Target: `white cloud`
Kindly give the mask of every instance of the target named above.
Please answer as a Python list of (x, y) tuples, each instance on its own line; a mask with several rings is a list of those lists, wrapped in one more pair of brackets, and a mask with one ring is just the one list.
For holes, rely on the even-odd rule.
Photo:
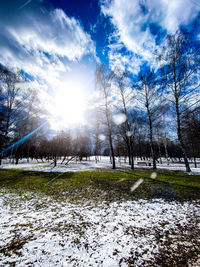
[[(41, 1), (37, 1), (31, 2), (23, 8), (18, 8), (17, 1), (12, 1), (10, 8), (0, 2), (0, 14), (1, 18), (0, 33), (0, 63), (1, 63), (13, 69), (23, 70), (34, 78), (34, 82), (30, 82), (28, 86), (37, 88), (40, 93), (41, 98), (46, 102), (50, 101), (48, 94), (59, 90), (60, 81), (63, 81), (62, 87), (64, 87), (67, 77), (72, 76), (73, 69), (81, 69), (80, 62), (85, 55), (90, 56), (95, 62), (95, 46), (89, 34), (85, 32), (79, 21), (72, 17), (70, 17), (61, 9), (48, 10), (43, 8)], [(87, 74), (82, 66), (82, 73)], [(86, 70), (89, 72), (92, 70)]]
[(148, 20), (148, 15), (142, 14), (140, 6), (138, 1), (118, 0), (116, 1), (112, 1), (110, 5), (106, 4), (102, 5), (102, 10), (103, 14), (109, 16), (113, 24), (116, 28), (116, 32), (117, 32), (119, 37), (119, 41), (125, 45), (127, 49), (135, 53), (140, 54), (146, 57), (150, 57), (150, 48), (155, 45), (154, 39), (151, 35), (148, 29), (142, 32), (141, 27), (144, 23), (144, 22)]
[[(195, 4), (195, 1), (187, 0), (136, 0), (132, 1), (128, 0), (112, 0), (110, 1), (106, 0), (102, 2), (101, 9), (103, 14), (109, 17), (111, 22), (115, 27), (114, 36), (117, 44), (123, 44), (127, 49), (135, 54), (142, 56), (145, 60), (152, 61), (152, 53), (156, 48), (155, 36), (151, 32), (149, 25), (153, 23), (161, 27), (169, 33), (174, 33), (181, 24), (187, 24), (195, 18), (200, 10), (200, 5)], [(123, 61), (122, 56), (117, 55), (115, 63), (114, 55), (116, 56), (117, 47), (115, 44), (110, 47), (111, 51), (109, 55), (111, 64), (118, 65), (121, 60), (121, 65), (123, 65)], [(130, 58), (129, 65), (134, 67), (132, 58)], [(128, 59), (126, 55), (124, 59)], [(141, 63), (142, 59), (138, 59)]]
[(115, 49), (112, 47), (109, 52), (108, 54), (109, 58), (109, 63), (112, 70), (116, 69), (116, 68), (121, 70), (122, 71), (128, 70), (130, 72), (136, 74), (140, 69), (140, 67), (142, 59), (137, 55), (133, 53), (128, 53), (130, 54), (125, 55), (122, 53), (117, 49)]
[(7, 65), (10, 63), (13, 65), (13, 63), (20, 68), (23, 68), (24, 61), (31, 64), (33, 75), (39, 73), (40, 69), (50, 65), (50, 64), (55, 67), (60, 71), (64, 71), (65, 67), (59, 57), (65, 57), (71, 61), (80, 60), (85, 54), (95, 54), (95, 47), (89, 35), (85, 33), (78, 21), (73, 18), (69, 18), (62, 9), (56, 9), (42, 16), (37, 14), (27, 13), (21, 18), (21, 23), (19, 23), (19, 18), (16, 18), (16, 22), (2, 24), (1, 28), (3, 29), (4, 36), (0, 37), (7, 39), (8, 43), (6, 46), (4, 42), (0, 44), (1, 50), (5, 51), (1, 55), (1, 62)]

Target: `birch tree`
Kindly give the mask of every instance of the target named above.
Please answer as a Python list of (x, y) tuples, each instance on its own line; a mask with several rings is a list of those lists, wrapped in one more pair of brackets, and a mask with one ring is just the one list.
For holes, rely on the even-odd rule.
[(127, 73), (125, 72), (123, 73), (119, 71), (116, 71), (115, 78), (117, 88), (118, 92), (118, 96), (119, 100), (117, 104), (118, 106), (118, 110), (124, 115), (125, 119), (125, 121), (119, 125), (121, 134), (124, 140), (127, 147), (127, 149), (129, 160), (129, 165), (131, 165), (131, 169), (134, 169), (133, 144), (134, 145), (133, 124), (133, 118), (130, 114), (129, 110), (132, 99), (132, 95), (130, 89), (130, 87), (128, 87), (128, 80)]
[(112, 105), (110, 97), (111, 95), (111, 84), (113, 77), (113, 73), (108, 71), (105, 66), (102, 64), (97, 67), (96, 74), (96, 85), (100, 92), (102, 97), (101, 100), (102, 100), (99, 106), (103, 114), (105, 119), (106, 135), (108, 139), (112, 161), (112, 167), (114, 170), (116, 166), (115, 161), (115, 154), (114, 149), (113, 134), (114, 132), (112, 118)]
[(176, 115), (176, 130), (179, 143), (185, 163), (186, 171), (191, 172), (188, 160), (187, 151), (186, 145), (183, 139), (182, 128), (182, 122), (185, 109), (194, 106), (199, 105), (200, 101), (199, 80), (199, 50), (195, 47), (190, 46), (190, 40), (180, 32), (177, 32), (173, 35), (168, 35), (163, 46), (162, 51), (159, 56), (160, 61), (162, 64), (162, 69), (163, 81), (166, 85), (165, 92), (166, 98), (170, 101)]
[(156, 169), (156, 156), (154, 144), (154, 133), (153, 124), (160, 114), (160, 110), (162, 105), (163, 105), (163, 101), (159, 93), (158, 92), (158, 81), (154, 72), (155, 71), (146, 70), (145, 72), (140, 74), (138, 80), (137, 84), (135, 85), (137, 89), (137, 96), (139, 103), (141, 103), (146, 110), (147, 117), (148, 121), (149, 135), (149, 140), (150, 144), (151, 154), (153, 161), (153, 169)]

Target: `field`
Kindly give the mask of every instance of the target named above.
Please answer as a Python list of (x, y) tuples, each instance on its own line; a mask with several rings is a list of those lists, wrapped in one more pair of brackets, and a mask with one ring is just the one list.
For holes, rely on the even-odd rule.
[(200, 175), (191, 175), (178, 171), (159, 170), (155, 173), (148, 169), (140, 169), (133, 171), (125, 169), (119, 169), (115, 171), (108, 169), (101, 169), (94, 171), (70, 172), (46, 172), (30, 171), (19, 169), (0, 169), (0, 266), (113, 266), (200, 266)]
[[(91, 156), (86, 161), (85, 157), (82, 161), (78, 161), (75, 159), (71, 160), (67, 165), (62, 164), (62, 159), (57, 160), (57, 166), (54, 168), (52, 160), (47, 160), (43, 159), (43, 160), (38, 159), (38, 160), (33, 159), (32, 161), (30, 158), (28, 163), (26, 159), (21, 159), (17, 165), (13, 164), (12, 160), (4, 159), (2, 161), (3, 164), (0, 167), (1, 168), (17, 169), (38, 171), (51, 172), (69, 172), (86, 171), (97, 170), (110, 169), (111, 167), (110, 157), (106, 156), (102, 156), (98, 157), (98, 161), (96, 163), (95, 157)], [(184, 163), (182, 158), (180, 163), (179, 159), (175, 159), (168, 161), (164, 158), (162, 158), (162, 163), (157, 162), (157, 170), (178, 171), (185, 171)], [(120, 170), (123, 169), (130, 169), (127, 159), (124, 159), (124, 157), (116, 157), (116, 168)], [(142, 160), (137, 158), (134, 162), (134, 166), (136, 169), (141, 168), (149, 170), (152, 169), (152, 161), (150, 166), (139, 165), (141, 162), (145, 162), (149, 163), (151, 161)], [(198, 157), (197, 162), (197, 168), (195, 168), (193, 160), (190, 160), (191, 174), (195, 174), (200, 175), (200, 160)]]

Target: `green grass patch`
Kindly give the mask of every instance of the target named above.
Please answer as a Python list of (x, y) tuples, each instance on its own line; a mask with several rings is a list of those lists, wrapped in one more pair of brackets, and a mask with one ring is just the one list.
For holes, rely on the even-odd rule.
[(140, 178), (140, 177), (153, 179), (153, 180), (165, 182), (172, 184), (180, 185), (190, 187), (199, 188), (200, 190), (200, 175), (190, 175), (186, 173), (179, 171), (172, 171), (160, 170), (156, 171), (157, 177), (155, 178), (151, 178), (151, 173), (152, 175), (153, 171), (148, 169), (149, 170), (144, 170), (140, 169), (142, 170), (130, 171), (125, 171), (128, 173), (134, 173), (134, 177), (136, 177)]
[[(84, 199), (114, 201), (122, 199), (155, 198), (164, 198), (170, 200), (174, 199), (178, 200), (199, 199), (200, 197), (200, 176), (187, 174), (182, 172), (162, 171), (157, 171), (157, 177), (154, 179), (151, 178), (152, 170), (140, 170), (132, 171), (128, 170), (114, 171), (96, 171), (74, 172), (58, 173), (48, 172), (26, 171), (11, 169), (0, 169), (0, 186), (12, 190), (20, 192), (28, 191), (45, 193), (59, 199), (66, 197), (70, 200), (76, 202)], [(144, 181), (135, 191), (131, 192), (131, 187), (135, 184), (137, 180), (142, 178)]]

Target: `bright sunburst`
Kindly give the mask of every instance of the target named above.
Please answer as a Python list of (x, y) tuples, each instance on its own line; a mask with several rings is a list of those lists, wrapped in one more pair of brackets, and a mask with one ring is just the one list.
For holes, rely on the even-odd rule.
[(68, 127), (71, 125), (76, 124), (83, 123), (84, 121), (84, 114), (86, 106), (86, 103), (85, 96), (83, 88), (79, 87), (81, 86), (74, 83), (67, 86), (68, 87), (64, 86), (55, 94), (52, 107), (51, 110), (52, 117), (51, 122), (51, 124), (54, 129), (58, 129)]

